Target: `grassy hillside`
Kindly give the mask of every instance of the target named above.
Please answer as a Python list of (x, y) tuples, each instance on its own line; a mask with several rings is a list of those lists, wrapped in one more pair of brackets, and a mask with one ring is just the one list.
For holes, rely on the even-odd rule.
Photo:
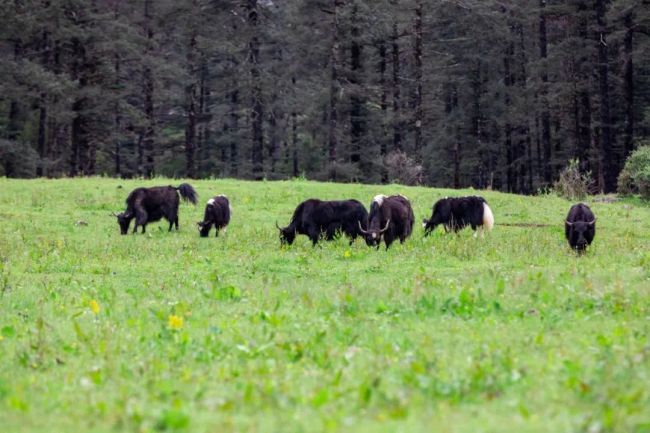
[[(497, 219), (494, 231), (483, 240), (473, 238), (469, 229), (456, 236), (438, 232), (424, 240), (420, 224), (405, 245), (395, 244), (389, 251), (369, 249), (360, 239), (350, 248), (344, 239), (313, 248), (303, 235), (292, 247), (280, 249), (275, 222), (286, 225), (295, 206), (304, 198), (356, 198), (367, 205), (376, 193), (402, 193), (412, 200), (417, 221), (429, 216), (432, 203), (443, 196), (475, 193), (418, 188), (290, 182), (195, 181), (200, 206), (180, 205), (180, 232), (166, 233), (167, 223), (150, 224), (145, 235), (121, 236), (111, 212), (123, 210), (125, 197), (134, 186), (179, 184), (164, 178), (146, 182), (109, 179), (15, 181), (0, 179), (0, 427), (2, 432), (225, 431), (311, 432), (315, 431), (492, 432), (649, 432), (650, 420), (650, 209), (634, 202), (590, 203), (598, 218), (596, 240), (588, 254), (578, 259), (565, 245), (562, 222), (571, 203), (555, 197), (522, 197), (484, 191)], [(234, 215), (226, 236), (199, 238), (196, 227), (206, 200), (218, 192), (230, 196)], [(543, 229), (500, 226), (503, 222), (551, 224)]]

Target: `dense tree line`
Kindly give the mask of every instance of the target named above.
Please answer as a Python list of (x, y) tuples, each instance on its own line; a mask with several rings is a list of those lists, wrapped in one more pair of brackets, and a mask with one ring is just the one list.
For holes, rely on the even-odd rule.
[(551, 184), (569, 159), (578, 158), (584, 171), (591, 171), (599, 190), (612, 191), (627, 155), (650, 134), (650, 6), (646, 0), (284, 0), (2, 0), (0, 19), (0, 175), (16, 177), (76, 175), (226, 177), (282, 179), (295, 176), (342, 181), (421, 183), (440, 186), (492, 188), (528, 194)]

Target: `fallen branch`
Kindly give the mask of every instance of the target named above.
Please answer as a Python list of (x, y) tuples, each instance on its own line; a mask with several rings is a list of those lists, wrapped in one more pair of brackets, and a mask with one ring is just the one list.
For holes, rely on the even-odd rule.
[(546, 224), (532, 223), (531, 223), (499, 223), (495, 225), (501, 226), (518, 227), (552, 227), (557, 225)]

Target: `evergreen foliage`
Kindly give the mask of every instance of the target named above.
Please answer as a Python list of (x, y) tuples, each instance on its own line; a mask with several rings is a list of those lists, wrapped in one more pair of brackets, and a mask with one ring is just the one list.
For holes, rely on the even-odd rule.
[(333, 0), (329, 1), (211, 0), (96, 0), (52, 1), (14, 0), (1, 3), (0, 26), (0, 126), (2, 174), (9, 177), (104, 175), (126, 177), (176, 176), (285, 179), (305, 174), (307, 178), (362, 182), (415, 181), (390, 175), (389, 154), (400, 154), (422, 169), (416, 181), (435, 186), (489, 188), (527, 194), (550, 186), (570, 159), (579, 158), (581, 172), (592, 171), (598, 191), (615, 191), (617, 175), (638, 141), (650, 138), (650, 10), (643, 0), (533, 0), (513, 1)]

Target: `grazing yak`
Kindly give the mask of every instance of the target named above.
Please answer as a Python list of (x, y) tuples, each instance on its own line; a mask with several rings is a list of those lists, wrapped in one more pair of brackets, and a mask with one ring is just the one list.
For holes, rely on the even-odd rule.
[(438, 225), (442, 224), (446, 232), (452, 231), (457, 232), (465, 227), (470, 225), (475, 231), (478, 227), (482, 235), (482, 230), (491, 230), (494, 225), (494, 217), (490, 208), (484, 198), (476, 196), (452, 198), (447, 197), (436, 202), (433, 207), (431, 219), (423, 219), (423, 226), (427, 237)]
[(587, 246), (591, 244), (595, 236), (595, 229), (596, 217), (586, 204), (581, 203), (572, 205), (565, 221), (565, 235), (570, 247), (580, 253), (585, 251)]
[(131, 220), (135, 218), (135, 225), (133, 229), (133, 233), (137, 233), (137, 227), (142, 225), (142, 233), (145, 233), (147, 223), (158, 221), (163, 217), (169, 221), (169, 232), (174, 224), (178, 231), (178, 218), (179, 198), (178, 193), (186, 201), (196, 204), (197, 200), (197, 194), (193, 187), (187, 183), (183, 183), (177, 187), (170, 186), (166, 186), (146, 188), (137, 188), (130, 193), (126, 201), (127, 208), (124, 212), (117, 214), (113, 212), (113, 216), (116, 216), (122, 235), (127, 235)]
[(216, 232), (214, 237), (218, 237), (220, 229), (225, 229), (229, 223), (231, 215), (231, 210), (228, 198), (224, 195), (219, 195), (207, 201), (205, 209), (203, 221), (197, 223), (198, 229), (201, 237), (208, 237), (210, 231), (213, 225), (214, 225)]
[(401, 244), (406, 238), (410, 236), (414, 222), (414, 214), (410, 203), (406, 197), (399, 195), (394, 196), (376, 195), (371, 204), (367, 231), (359, 226), (360, 231), (364, 234), (365, 239), (368, 246), (374, 246), (378, 249), (380, 245), (382, 236), (387, 250), (395, 239), (399, 238)]
[(281, 245), (292, 244), (297, 234), (307, 235), (315, 247), (322, 234), (326, 240), (333, 240), (339, 231), (344, 233), (350, 240), (350, 246), (358, 236), (362, 236), (359, 227), (366, 227), (368, 214), (364, 206), (358, 200), (328, 201), (323, 201), (316, 199), (309, 199), (297, 205), (288, 227), (281, 228), (276, 222), (280, 237)]

